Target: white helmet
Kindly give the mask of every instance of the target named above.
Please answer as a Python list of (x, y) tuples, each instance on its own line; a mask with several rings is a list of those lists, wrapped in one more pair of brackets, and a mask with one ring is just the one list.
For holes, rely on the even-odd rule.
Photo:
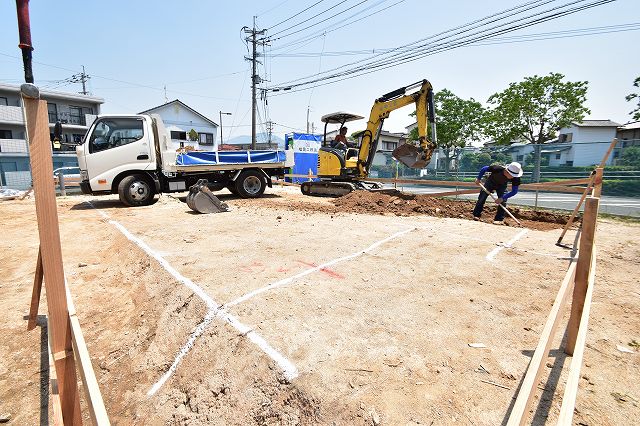
[(521, 164), (517, 162), (512, 162), (506, 166), (506, 170), (514, 177), (521, 177), (523, 174), (523, 172)]

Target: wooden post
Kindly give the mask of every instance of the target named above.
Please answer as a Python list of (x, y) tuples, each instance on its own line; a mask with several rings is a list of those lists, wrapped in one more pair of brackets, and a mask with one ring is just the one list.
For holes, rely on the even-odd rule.
[(617, 143), (617, 138), (614, 138), (610, 144), (608, 148), (599, 165), (600, 168), (604, 168), (608, 159), (611, 154)]
[(44, 280), (46, 284), (46, 292), (49, 322), (49, 330), (51, 334), (51, 349), (57, 375), (64, 423), (70, 425), (82, 424), (75, 366), (72, 344), (70, 323), (66, 298), (65, 285), (55, 191), (53, 179), (52, 150), (49, 137), (47, 102), (39, 99), (39, 89), (31, 84), (22, 84), (21, 90), (29, 147), (34, 191), (36, 195), (35, 200)]
[(602, 197), (601, 196), (603, 179), (603, 170), (605, 170), (601, 167), (597, 167), (595, 171), (595, 177), (594, 179), (592, 196), (598, 198)]
[(40, 298), (41, 294), (41, 290), (43, 281), (43, 273), (41, 251), (39, 247), (34, 278), (34, 285), (33, 287), (27, 329), (28, 331), (34, 329), (36, 325)]
[(565, 350), (566, 354), (573, 356), (579, 327), (582, 316), (592, 262), (593, 249), (596, 229), (599, 203), (599, 198), (592, 197), (588, 197), (586, 201), (582, 227), (582, 234), (580, 240), (579, 256), (576, 271), (576, 275), (571, 308), (571, 313), (567, 328), (567, 344)]

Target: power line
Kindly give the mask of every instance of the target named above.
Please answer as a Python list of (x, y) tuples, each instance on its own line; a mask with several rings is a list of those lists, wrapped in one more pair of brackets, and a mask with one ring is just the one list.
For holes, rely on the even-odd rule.
[(315, 3), (299, 12), (283, 20), (272, 26), (267, 28), (267, 30), (269, 30), (286, 22), (296, 17), (310, 9), (323, 2), (325, 0), (320, 0)]
[[(270, 42), (276, 41), (289, 36), (299, 33), (322, 23), (326, 21), (319, 21), (305, 27), (292, 32), (288, 33), (276, 38), (272, 38), (273, 36), (282, 33), (288, 30), (285, 30), (278, 32), (269, 37), (268, 40)], [(327, 19), (332, 19), (348, 11), (353, 9), (369, 0), (361, 0), (360, 2), (337, 13)], [(325, 13), (345, 2), (340, 2), (332, 7), (310, 18), (308, 21)], [(289, 28), (289, 30), (299, 25), (301, 25), (306, 22), (302, 22)]]
[[(561, 38), (569, 38), (573, 37), (604, 34), (628, 31), (634, 31), (640, 29), (640, 22), (610, 26), (594, 27), (552, 32), (526, 34), (507, 37), (497, 37), (485, 42), (473, 43), (474, 46), (497, 44), (503, 44), (515, 42), (522, 42), (543, 40)], [(318, 52), (310, 52), (287, 54), (276, 54), (271, 57), (304, 58), (342, 56), (352, 56), (379, 53), (387, 53), (394, 50), (393, 48), (386, 48), (382, 49), (373, 49), (340, 51)], [(408, 48), (403, 51), (410, 51)]]
[[(432, 42), (414, 46), (410, 53), (395, 53), (391, 55), (385, 54), (376, 55), (366, 59), (352, 63), (358, 66), (346, 69), (344, 67), (337, 68), (321, 73), (301, 78), (276, 86), (275, 91), (285, 88), (290, 93), (292, 88), (300, 87), (327, 80), (335, 80), (328, 83), (326, 82), (320, 85), (330, 84), (340, 81), (384, 69), (404, 63), (411, 62), (424, 57), (473, 43), (550, 20), (615, 1), (616, 0), (598, 0), (585, 5), (576, 6), (565, 10), (558, 10), (586, 0), (578, 0), (540, 12), (489, 28), (455, 38), (451, 37), (470, 30), (461, 31), (450, 36), (442, 37)], [(397, 48), (392, 51), (410, 46), (432, 38), (433, 36)], [(331, 74), (327, 73), (340, 69), (344, 70)], [(381, 59), (375, 59), (385, 55), (389, 56)], [(323, 77), (319, 76), (323, 74), (329, 74)], [(300, 83), (291, 84), (297, 81)], [(452, 32), (450, 30), (443, 33)]]

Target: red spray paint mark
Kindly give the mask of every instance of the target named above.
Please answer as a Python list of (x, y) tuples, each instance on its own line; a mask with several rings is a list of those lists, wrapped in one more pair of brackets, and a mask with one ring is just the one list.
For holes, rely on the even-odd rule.
[[(346, 278), (342, 275), (330, 269), (326, 268), (321, 268), (320, 271), (332, 277), (333, 278), (339, 279), (343, 279)], [(317, 267), (318, 265), (314, 263), (311, 263), (303, 261), (297, 260), (297, 262), (311, 267)]]

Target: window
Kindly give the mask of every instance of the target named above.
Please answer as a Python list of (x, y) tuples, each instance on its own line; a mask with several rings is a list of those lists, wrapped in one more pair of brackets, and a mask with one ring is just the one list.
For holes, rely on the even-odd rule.
[(81, 125), (85, 125), (84, 115), (82, 113), (82, 107), (72, 106), (69, 107), (70, 124)]
[(5, 97), (0, 97), (0, 105), (8, 106), (8, 99)]
[(126, 145), (141, 139), (144, 135), (143, 128), (143, 124), (141, 119), (124, 118), (103, 118), (94, 127), (89, 139), (90, 147), (90, 152), (93, 153)]
[(58, 121), (57, 105), (53, 103), (47, 103), (49, 124), (50, 123), (54, 123)]
[(73, 139), (73, 142), (76, 144), (81, 144), (84, 135), (80, 134), (74, 134), (72, 135)]
[(386, 150), (394, 150), (396, 147), (398, 145), (394, 142), (389, 142), (383, 141), (382, 146), (383, 149)]
[(516, 160), (518, 162), (522, 163), (524, 160), (524, 155), (517, 155)]
[(557, 153), (555, 157), (558, 161), (559, 160), (561, 159), (561, 153)]
[(565, 165), (570, 167), (573, 166), (573, 161), (566, 161)]
[(559, 135), (559, 142), (564, 143), (572, 142), (572, 133), (566, 133), (568, 134), (563, 134)]
[(0, 139), (12, 139), (12, 134), (11, 130), (1, 130), (0, 128)]
[(171, 139), (182, 140), (187, 140), (186, 132), (178, 131), (171, 131)]
[(199, 144), (204, 145), (213, 145), (213, 134), (209, 133), (199, 133)]

